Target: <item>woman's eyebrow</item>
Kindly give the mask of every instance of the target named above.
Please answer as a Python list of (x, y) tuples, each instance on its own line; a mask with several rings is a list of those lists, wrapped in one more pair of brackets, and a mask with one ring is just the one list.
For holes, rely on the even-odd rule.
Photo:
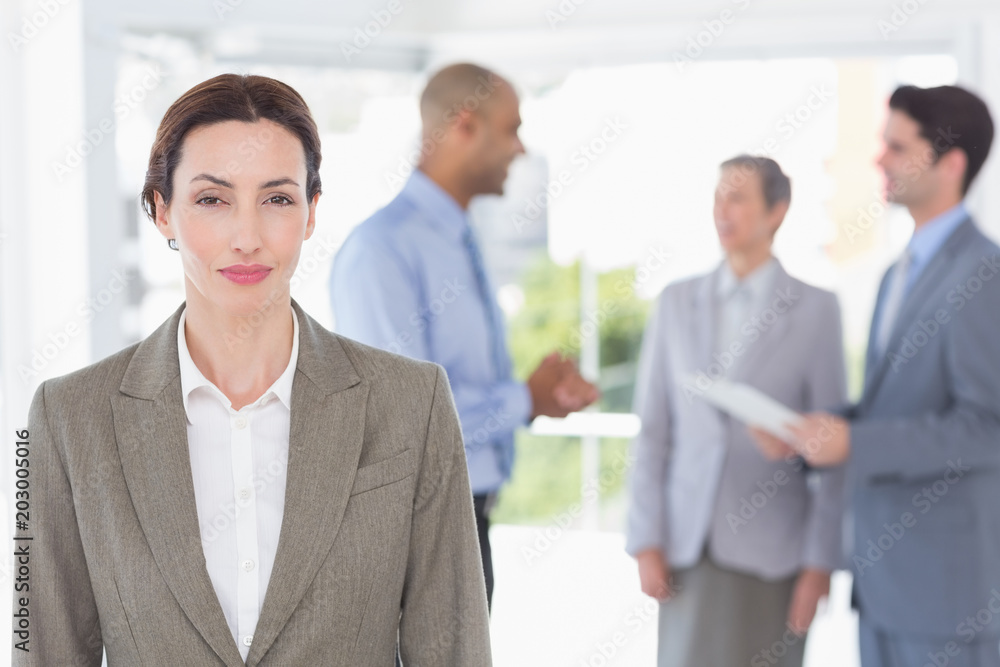
[(273, 180), (262, 183), (259, 187), (260, 190), (276, 187), (283, 185), (290, 185), (298, 187), (298, 183), (292, 179), (287, 177), (277, 179)]
[(191, 179), (191, 183), (200, 180), (206, 180), (219, 186), (232, 189), (233, 187), (231, 183), (223, 179), (218, 178), (206, 173), (202, 173)]
[[(234, 186), (229, 182), (225, 180), (206, 173), (202, 173), (192, 178), (191, 183), (200, 180), (205, 180), (222, 187), (233, 189)], [(262, 183), (259, 187), (260, 190), (276, 187), (283, 185), (290, 185), (298, 187), (298, 183), (294, 180), (288, 177), (283, 177)]]

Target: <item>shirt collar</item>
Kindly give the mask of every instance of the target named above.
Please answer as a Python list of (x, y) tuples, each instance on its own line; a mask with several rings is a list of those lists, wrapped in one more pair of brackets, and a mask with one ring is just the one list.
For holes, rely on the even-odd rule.
[(716, 295), (724, 299), (728, 299), (738, 287), (747, 287), (753, 299), (757, 299), (770, 290), (771, 283), (778, 267), (778, 262), (774, 257), (770, 257), (765, 263), (755, 269), (741, 280), (736, 277), (727, 261), (723, 260), (720, 269), (720, 273), (716, 288)]
[(911, 264), (922, 265), (929, 261), (952, 233), (969, 215), (964, 201), (930, 220), (914, 232), (907, 246), (907, 251), (911, 258)]
[(467, 213), (450, 194), (418, 168), (414, 168), (400, 193), (411, 201), (419, 208), (428, 214), (428, 218), (435, 224), (456, 236), (462, 236), (468, 226), (468, 218)]
[[(188, 414), (189, 396), (195, 390), (204, 387), (219, 398), (228, 408), (233, 404), (218, 388), (201, 373), (191, 358), (184, 331), (186, 318), (186, 306), (179, 317), (177, 343), (180, 371), (182, 396), (185, 413)], [(251, 405), (256, 405), (271, 394), (290, 410), (291, 406), (291, 393), (297, 361), (299, 345), (299, 323), (295, 311), (291, 308), (293, 324), (293, 335), (292, 348), (288, 364), (277, 380)]]

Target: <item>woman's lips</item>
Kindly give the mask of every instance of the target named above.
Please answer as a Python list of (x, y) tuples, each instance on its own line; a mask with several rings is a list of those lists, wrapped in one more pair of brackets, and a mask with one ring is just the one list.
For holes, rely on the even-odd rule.
[(237, 284), (244, 285), (256, 284), (262, 281), (269, 275), (271, 268), (263, 265), (234, 265), (220, 270), (223, 276), (232, 282)]

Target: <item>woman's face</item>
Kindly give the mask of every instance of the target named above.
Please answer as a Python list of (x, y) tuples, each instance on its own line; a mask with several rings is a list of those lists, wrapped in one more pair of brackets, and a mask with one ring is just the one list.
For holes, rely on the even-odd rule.
[(165, 237), (177, 240), (185, 276), (187, 301), (220, 309), (233, 316), (248, 316), (286, 299), (303, 243), (314, 231), (317, 193), (310, 202), (306, 194), (307, 172), (303, 147), (296, 135), (270, 120), (254, 122), (226, 121), (191, 130), (183, 141), (180, 161), (173, 174), (173, 199), (166, 207), (159, 192), (155, 194), (157, 226)]
[(759, 174), (731, 167), (723, 170), (715, 193), (714, 214), (715, 224), (721, 246), (727, 255), (732, 252), (741, 252), (769, 244), (784, 215), (783, 203), (776, 204), (771, 210), (767, 207)]

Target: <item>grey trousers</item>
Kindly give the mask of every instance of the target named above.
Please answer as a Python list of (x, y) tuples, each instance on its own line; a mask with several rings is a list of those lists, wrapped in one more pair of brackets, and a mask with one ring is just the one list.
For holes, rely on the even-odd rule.
[(786, 619), (796, 577), (773, 582), (764, 581), (756, 577), (718, 567), (704, 556), (695, 567), (672, 572), (675, 597), (659, 606), (658, 667), (801, 667), (804, 653), (805, 637), (799, 637), (786, 628)]
[(943, 638), (938, 640), (904, 636), (887, 632), (868, 623), (862, 615), (859, 621), (859, 641), (862, 667), (1000, 667), (1000, 648), (996, 637), (974, 637), (972, 642), (966, 642), (963, 637)]

